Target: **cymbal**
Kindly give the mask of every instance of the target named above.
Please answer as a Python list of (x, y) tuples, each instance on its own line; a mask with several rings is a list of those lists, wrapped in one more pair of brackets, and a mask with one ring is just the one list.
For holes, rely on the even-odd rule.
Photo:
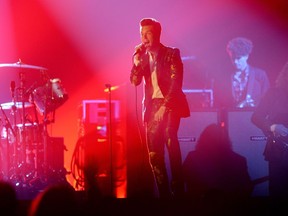
[[(0, 106), (1, 106), (3, 110), (8, 110), (10, 109), (15, 105), (16, 108), (22, 108), (23, 106), (23, 102), (14, 102), (16, 103), (12, 102), (8, 102), (6, 103), (2, 103)], [(33, 105), (29, 102), (24, 102), (24, 108), (32, 107)]]
[(7, 67), (22, 68), (32, 69), (41, 70), (47, 70), (49, 69), (39, 66), (37, 66), (25, 64), (20, 61), (19, 62), (13, 63), (4, 63), (0, 64), (0, 68), (3, 67)]

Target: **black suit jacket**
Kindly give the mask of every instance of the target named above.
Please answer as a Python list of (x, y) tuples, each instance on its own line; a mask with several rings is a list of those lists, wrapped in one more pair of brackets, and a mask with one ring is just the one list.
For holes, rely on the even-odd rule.
[[(164, 97), (164, 101), (163, 105), (181, 117), (186, 117), (190, 116), (190, 112), (187, 100), (185, 95), (182, 90), (183, 76), (183, 64), (180, 55), (179, 49), (175, 48), (168, 47), (161, 44), (156, 60), (157, 64), (157, 74), (158, 84), (162, 93)], [(144, 104), (144, 120), (147, 120), (147, 114), (149, 111), (149, 105), (152, 99), (153, 90), (151, 78), (151, 74), (149, 62), (149, 55), (145, 52), (141, 57), (141, 63), (137, 67), (133, 65), (130, 76), (131, 83), (137, 86), (141, 83), (143, 78), (145, 79), (144, 85), (145, 89)]]

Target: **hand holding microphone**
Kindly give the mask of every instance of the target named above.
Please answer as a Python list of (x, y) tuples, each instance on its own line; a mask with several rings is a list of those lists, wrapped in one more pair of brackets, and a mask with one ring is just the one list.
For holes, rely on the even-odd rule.
[(140, 44), (135, 47), (135, 51), (133, 55), (133, 61), (136, 67), (137, 66), (141, 63), (141, 57), (146, 51), (145, 45), (142, 43)]
[(135, 47), (135, 51), (133, 55), (140, 54), (144, 54), (146, 50), (145, 46), (146, 45), (142, 43), (140, 44)]

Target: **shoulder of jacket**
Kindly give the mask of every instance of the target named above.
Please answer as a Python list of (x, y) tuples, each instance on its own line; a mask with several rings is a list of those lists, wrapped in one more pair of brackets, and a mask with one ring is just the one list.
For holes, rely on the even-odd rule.
[(258, 67), (256, 67), (249, 65), (249, 69), (250, 71), (255, 73), (257, 75), (264, 75), (262, 74), (266, 75), (266, 71), (265, 70)]
[(162, 44), (161, 45), (161, 49), (165, 50), (169, 52), (180, 52), (179, 48), (176, 47), (166, 46)]
[(180, 50), (178, 48), (174, 47), (167, 47), (167, 49), (171, 52), (176, 53), (180, 53)]

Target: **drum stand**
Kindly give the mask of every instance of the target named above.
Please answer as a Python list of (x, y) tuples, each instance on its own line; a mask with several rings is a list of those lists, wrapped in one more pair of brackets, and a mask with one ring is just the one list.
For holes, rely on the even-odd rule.
[[(25, 93), (24, 84), (24, 75), (22, 71), (21, 70), (19, 74), (20, 80), (20, 86), (19, 90), (20, 94), (22, 109), (22, 118), (21, 116), (22, 131), (16, 131), (21, 134), (15, 134), (16, 139), (15, 146), (15, 155), (17, 155), (14, 166), (14, 175), (13, 175), (9, 178), (16, 183), (14, 184), (19, 187), (25, 187), (26, 185), (26, 173), (27, 169), (26, 158), (26, 144), (25, 113), (25, 108), (24, 91)], [(15, 119), (16, 117), (16, 110), (14, 94), (12, 92), (12, 100), (15, 108), (13, 112), (14, 118)], [(17, 135), (21, 136), (23, 138), (18, 140), (18, 136)], [(15, 121), (15, 127), (16, 125), (16, 119)]]
[[(53, 118), (52, 121), (50, 121), (48, 118), (49, 110), (48, 108), (50, 96), (52, 98), (52, 95), (49, 95), (49, 98), (48, 96), (49, 92), (46, 92), (46, 94), (44, 97), (44, 107), (43, 117), (44, 115), (43, 122), (42, 136), (43, 140), (43, 175), (45, 183), (47, 184), (49, 180), (50, 168), (48, 161), (48, 144), (49, 138), (47, 126), (51, 122), (54, 122), (54, 110), (52, 110), (53, 114)], [(51, 84), (49, 83), (45, 85), (48, 85)], [(49, 88), (49, 86), (48, 86), (48, 90)], [(52, 94), (52, 92), (50, 93)]]
[[(15, 90), (15, 81), (11, 82), (10, 88), (12, 95), (12, 105), (7, 103), (8, 109), (12, 109), (11, 113), (14, 118), (14, 125), (10, 123), (4, 111), (6, 104), (1, 104), (1, 110), (5, 118), (5, 128), (7, 135), (7, 151), (5, 150), (7, 165), (5, 163), (5, 169), (7, 168), (7, 178), (16, 188), (16, 190), (31, 187), (32, 183), (35, 187), (35, 181), (40, 182), (38, 180), (43, 172), (46, 179), (47, 169), (47, 141), (48, 137), (47, 130), (47, 112), (45, 115), (43, 133), (42, 132), (42, 125), (40, 126), (37, 116), (37, 110), (35, 109), (36, 122), (34, 122), (34, 118), (28, 119), (26, 115), (30, 112), (26, 110), (28, 101), (29, 97), (33, 97), (36, 87), (39, 83), (39, 79), (34, 79), (35, 83), (30, 86), (26, 86), (26, 82), (24, 69), (38, 70), (42, 72), (42, 81), (46, 82), (48, 79), (48, 74), (45, 72), (49, 69), (43, 67), (24, 64), (20, 60), (16, 63), (0, 64), (0, 67), (19, 68), (19, 78), (20, 84), (17, 88), (17, 93), (16, 97), (14, 96)], [(36, 129), (36, 136), (31, 137), (30, 129)], [(42, 159), (42, 153), (39, 148), (43, 148), (43, 144), (46, 147), (43, 149), (44, 159)], [(20, 126), (18, 126), (19, 120), (16, 118), (18, 113), (20, 114)], [(30, 128), (30, 123), (32, 123), (33, 128)], [(33, 100), (34, 109), (36, 105)], [(34, 76), (30, 76), (32, 80)]]
[[(20, 122), (21, 128), (17, 128), (17, 134), (14, 130), (14, 135), (16, 140), (14, 145), (14, 149), (15, 159), (13, 168), (14, 170), (14, 175), (11, 175), (10, 178), (15, 184), (19, 188), (25, 188), (29, 186), (29, 182), (35, 178), (38, 173), (36, 169), (37, 165), (36, 166), (37, 160), (36, 155), (33, 155), (33, 148), (32, 148), (34, 140), (27, 140), (28, 137), (26, 125), (27, 121), (26, 116), (26, 105), (25, 107), (27, 93), (25, 88), (24, 81), (25, 83), (23, 71), (20, 71), (19, 75), (20, 79), (19, 96), (21, 103), (21, 118)], [(14, 103), (14, 109), (13, 111), (15, 127), (17, 127), (16, 122), (16, 110), (14, 94), (12, 92), (12, 100)], [(37, 145), (39, 144), (39, 140), (35, 140), (38, 142)], [(33, 125), (34, 127), (34, 122)]]
[(43, 176), (46, 183), (48, 180), (48, 165), (47, 156), (48, 140), (48, 133), (47, 129), (48, 119), (48, 114), (45, 110), (44, 114), (43, 127), (42, 135), (43, 139), (43, 172), (44, 170)]

